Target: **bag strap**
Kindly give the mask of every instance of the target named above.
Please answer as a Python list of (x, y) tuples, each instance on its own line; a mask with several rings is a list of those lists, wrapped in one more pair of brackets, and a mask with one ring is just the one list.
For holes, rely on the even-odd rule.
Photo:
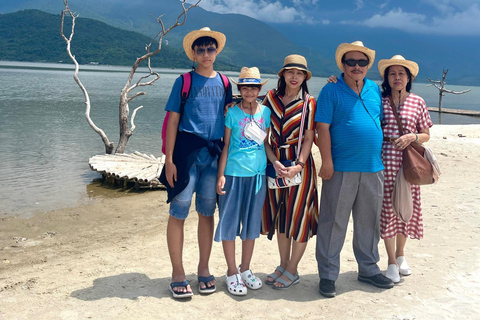
[(225, 94), (227, 94), (229, 87), (230, 83), (227, 76), (224, 75), (219, 72), (217, 72), (220, 76), (222, 80), (224, 86)]
[(398, 127), (401, 137), (403, 134), (403, 126), (400, 120), (399, 115), (397, 111), (397, 109), (395, 105), (394, 104), (392, 97), (390, 95), (389, 99), (390, 105), (391, 107), (397, 122)]
[(182, 82), (181, 95), (180, 112), (181, 116), (183, 114), (184, 108), (185, 105), (190, 93), (192, 82), (192, 76), (193, 70), (189, 72), (184, 74), (182, 74)]
[(309, 101), (310, 95), (307, 93), (304, 100), (302, 113), (300, 129), (299, 136), (297, 151), (297, 155), (296, 159), (298, 159), (299, 158), (302, 142), (304, 128), (304, 124), (305, 120), (307, 106)]

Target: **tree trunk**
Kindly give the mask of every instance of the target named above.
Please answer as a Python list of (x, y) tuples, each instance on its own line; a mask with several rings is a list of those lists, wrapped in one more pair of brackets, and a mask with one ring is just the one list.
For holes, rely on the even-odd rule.
[(120, 100), (119, 107), (119, 121), (120, 133), (120, 137), (115, 153), (124, 153), (127, 144), (129, 139), (132, 135), (132, 131), (128, 128), (129, 109), (126, 95), (122, 95)]

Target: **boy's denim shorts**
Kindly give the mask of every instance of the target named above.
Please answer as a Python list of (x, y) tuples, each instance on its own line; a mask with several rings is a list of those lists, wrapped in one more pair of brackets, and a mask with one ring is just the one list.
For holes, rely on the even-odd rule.
[(190, 180), (186, 188), (172, 200), (169, 211), (170, 215), (177, 219), (182, 220), (186, 219), (189, 213), (190, 207), (194, 191), (196, 194), (196, 202), (195, 200), (196, 211), (200, 214), (207, 217), (213, 216), (216, 208), (217, 195), (216, 191), (217, 175), (218, 167), (216, 159), (205, 165), (198, 164), (195, 162), (189, 172)]

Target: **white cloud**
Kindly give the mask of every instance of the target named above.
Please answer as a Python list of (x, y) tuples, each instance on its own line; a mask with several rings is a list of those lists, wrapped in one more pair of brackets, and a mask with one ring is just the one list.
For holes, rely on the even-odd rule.
[(362, 9), (364, 6), (364, 1), (362, 0), (355, 0), (354, 3), (355, 1), (356, 9), (358, 10)]
[(375, 14), (370, 18), (362, 22), (348, 21), (343, 21), (342, 24), (362, 24), (371, 27), (384, 27), (397, 29), (412, 33), (433, 34), (458, 35), (480, 35), (480, 7), (476, 2), (466, 9), (466, 10), (447, 14), (442, 17), (434, 17), (429, 20), (425, 14), (404, 12), (401, 8), (396, 8), (383, 15), (379, 14)]
[[(294, 7), (290, 7), (282, 4), (280, 1), (254, 0), (205, 0), (200, 3), (200, 6), (206, 10), (219, 13), (231, 13), (242, 14), (256, 19), (261, 21), (279, 23), (290, 23), (294, 22), (313, 23), (313, 21)], [(306, 2), (313, 4), (318, 0), (310, 0)], [(293, 5), (300, 1), (293, 0)], [(304, 0), (299, 2), (304, 5)]]

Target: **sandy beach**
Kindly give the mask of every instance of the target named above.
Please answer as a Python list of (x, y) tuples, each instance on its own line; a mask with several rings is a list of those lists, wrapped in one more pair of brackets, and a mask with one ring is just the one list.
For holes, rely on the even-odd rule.
[[(120, 196), (114, 199), (100, 199), (91, 204), (44, 213), (37, 213), (30, 218), (0, 217), (0, 319), (216, 319), (480, 319), (480, 125), (436, 125), (431, 130), (431, 139), (428, 144), (436, 154), (442, 173), (439, 184), (421, 187), (425, 235), (422, 241), (408, 240), (406, 248), (406, 255), (413, 272), (392, 289), (384, 290), (357, 281), (357, 268), (351, 245), (352, 234), (351, 223), (341, 257), (341, 270), (337, 285), (337, 298), (325, 299), (318, 292), (318, 277), (315, 256), (315, 237), (309, 244), (299, 268), (300, 283), (287, 290), (275, 290), (266, 285), (258, 291), (250, 290), (246, 297), (234, 297), (227, 293), (224, 282), (226, 265), (220, 243), (214, 243), (209, 269), (217, 278), (217, 293), (204, 296), (199, 294), (196, 274), (198, 254), (196, 235), (197, 217), (193, 209), (186, 222), (184, 259), (186, 271), (195, 295), (185, 301), (174, 300), (168, 290), (171, 268), (166, 243), (166, 225), (168, 214), (165, 191), (160, 190), (137, 193), (119, 189)], [(252, 270), (263, 278), (274, 270), (279, 261), (276, 242), (262, 237), (257, 241), (252, 263)], [(383, 241), (378, 244), (381, 255), (379, 266), (384, 273), (387, 265)], [(314, 154), (319, 169), (320, 163), (318, 151), (315, 147)]]

